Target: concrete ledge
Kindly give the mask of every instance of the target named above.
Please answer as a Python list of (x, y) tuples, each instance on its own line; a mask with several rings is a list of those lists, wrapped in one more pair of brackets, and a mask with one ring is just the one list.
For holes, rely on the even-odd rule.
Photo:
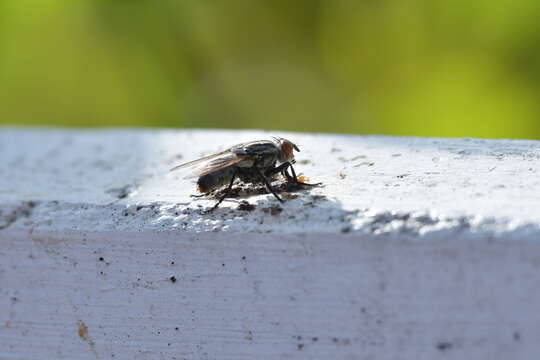
[[(141, 130), (82, 131), (5, 129), (0, 131), (0, 344), (0, 358), (132, 358), (245, 359), (259, 358), (354, 359), (438, 358), (533, 359), (540, 349), (540, 194), (540, 141), (400, 138), (266, 133), (249, 131), (163, 131)], [(301, 144), (296, 169), (312, 180), (324, 182), (325, 187), (296, 193), (280, 207), (270, 194), (230, 199), (210, 217), (199, 211), (213, 204), (211, 199), (193, 199), (194, 185), (167, 170), (173, 165), (242, 141), (281, 135)], [(255, 206), (252, 211), (241, 210), (240, 200)]]

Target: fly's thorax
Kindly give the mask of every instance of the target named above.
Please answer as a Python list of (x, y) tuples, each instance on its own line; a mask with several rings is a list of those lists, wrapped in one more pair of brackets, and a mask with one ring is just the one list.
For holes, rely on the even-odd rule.
[(256, 167), (260, 169), (265, 169), (274, 165), (279, 158), (279, 154), (277, 152), (271, 153), (273, 152), (267, 152), (265, 153), (256, 153), (252, 154), (245, 160), (238, 162), (235, 166), (242, 168), (247, 168)]
[(255, 162), (255, 160), (251, 159), (248, 159), (241, 161), (234, 165), (241, 168), (248, 168), (253, 166)]
[(278, 160), (278, 156), (274, 154), (271, 154), (260, 158), (259, 162), (258, 163), (258, 167), (264, 169), (271, 168), (269, 167), (274, 167), (277, 160)]

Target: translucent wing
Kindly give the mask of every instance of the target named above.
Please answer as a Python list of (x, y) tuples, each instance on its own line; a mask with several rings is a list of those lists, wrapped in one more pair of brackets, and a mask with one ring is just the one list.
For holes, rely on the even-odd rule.
[(238, 156), (229, 150), (217, 153), (186, 163), (177, 166), (169, 170), (172, 171), (183, 169), (190, 169), (190, 172), (183, 178), (191, 178), (203, 176), (222, 169), (229, 166), (233, 165), (246, 159), (246, 156)]

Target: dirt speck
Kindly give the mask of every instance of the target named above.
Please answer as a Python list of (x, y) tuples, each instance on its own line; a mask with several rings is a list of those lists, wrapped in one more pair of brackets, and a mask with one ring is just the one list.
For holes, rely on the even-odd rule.
[(336, 344), (349, 345), (351, 342), (352, 341), (348, 338), (340, 338), (334, 337), (333, 339), (332, 337), (332, 342)]
[(88, 327), (86, 325), (82, 320), (78, 320), (77, 322), (78, 326), (78, 334), (80, 338), (88, 343), (92, 351), (96, 356), (97, 358), (97, 353), (95, 348), (95, 344), (93, 340), (91, 338), (88, 331)]
[(262, 209), (266, 213), (268, 213), (273, 216), (277, 216), (284, 210), (278, 205), (275, 205), (273, 206)]
[(177, 280), (175, 276), (172, 276), (168, 279), (173, 283), (175, 283)]
[(375, 165), (375, 163), (373, 162), (360, 162), (362, 163), (354, 164), (356, 165), (352, 166), (356, 168), (362, 166), (366, 166), (370, 167)]
[(256, 207), (255, 205), (251, 204), (248, 202), (244, 200), (242, 201), (241, 201), (237, 209), (243, 211), (253, 211)]
[(297, 343), (297, 348), (298, 350), (302, 350), (304, 348), (304, 344), (300, 343), (298, 345)]
[(106, 193), (120, 200), (126, 198), (131, 195), (137, 190), (137, 186), (135, 185), (125, 185), (125, 186), (117, 188), (112, 188), (106, 191)]
[(439, 342), (436, 344), (436, 348), (440, 351), (445, 351), (450, 350), (453, 346), (454, 345), (450, 342)]
[(296, 194), (285, 193), (281, 194), (282, 199), (283, 198), (290, 199), (294, 199), (298, 197), (298, 195)]
[(307, 159), (303, 159), (296, 162), (298, 164), (304, 165), (311, 164), (312, 162), (311, 160)]

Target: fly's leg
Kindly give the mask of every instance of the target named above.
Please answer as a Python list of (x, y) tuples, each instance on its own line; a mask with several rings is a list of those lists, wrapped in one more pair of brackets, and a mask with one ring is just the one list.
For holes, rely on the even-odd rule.
[(231, 180), (224, 194), (214, 206), (209, 210), (206, 212), (211, 212), (217, 208), (229, 194), (230, 191), (233, 185), (236, 175), (236, 171), (232, 174)]
[(286, 180), (290, 180), (292, 179), (288, 173), (286, 171), (287, 167), (291, 166), (290, 162), (286, 162), (274, 168), (268, 169), (265, 173), (265, 174), (267, 177), (271, 177), (280, 172), (288, 179)]
[[(290, 169), (292, 173), (292, 177), (297, 184), (305, 186), (318, 186), (322, 184), (323, 183), (314, 183), (316, 184), (307, 183), (299, 181), (292, 164), (290, 164), (288, 168)], [(287, 171), (286, 169), (285, 171)]]
[[(266, 172), (267, 176), (271, 176), (276, 174), (280, 172), (285, 176), (288, 181), (293, 181), (297, 184), (299, 185), (310, 186), (318, 186), (322, 184), (323, 183), (318, 183), (314, 184), (306, 183), (299, 181), (297, 177), (294, 169), (291, 163), (290, 162), (286, 162)], [(291, 169), (292, 175), (292, 176), (288, 173), (288, 169)]]
[(255, 167), (254, 169), (263, 181), (268, 189), (279, 201), (283, 203), (284, 202), (277, 194), (271, 186), (268, 180), (264, 174), (257, 168)]

